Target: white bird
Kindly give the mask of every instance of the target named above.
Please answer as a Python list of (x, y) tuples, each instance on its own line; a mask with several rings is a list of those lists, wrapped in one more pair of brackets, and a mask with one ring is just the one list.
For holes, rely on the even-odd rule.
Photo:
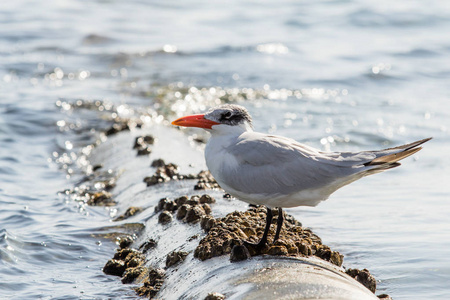
[(205, 155), (206, 163), (211, 173), (222, 188), (231, 195), (251, 204), (268, 206), (265, 231), (259, 243), (253, 246), (261, 248), (265, 246), (272, 218), (271, 208), (277, 207), (279, 214), (274, 242), (278, 239), (283, 221), (282, 208), (301, 206), (315, 206), (326, 199), (338, 189), (365, 176), (384, 171), (399, 166), (398, 161), (407, 157), (422, 149), (422, 147), (417, 147), (431, 139), (429, 138), (393, 148), (376, 151), (348, 152), (323, 152), (286, 137), (253, 132), (251, 116), (243, 106), (226, 104), (209, 110), (207, 113), (182, 117), (172, 122), (173, 125), (188, 127), (199, 127), (207, 130), (212, 134), (205, 148)]

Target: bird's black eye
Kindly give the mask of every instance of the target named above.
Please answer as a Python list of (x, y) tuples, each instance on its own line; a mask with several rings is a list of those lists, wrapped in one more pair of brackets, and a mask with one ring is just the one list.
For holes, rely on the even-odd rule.
[(228, 111), (229, 112), (225, 112), (222, 116), (224, 117), (222, 118), (229, 119), (232, 115), (232, 113)]

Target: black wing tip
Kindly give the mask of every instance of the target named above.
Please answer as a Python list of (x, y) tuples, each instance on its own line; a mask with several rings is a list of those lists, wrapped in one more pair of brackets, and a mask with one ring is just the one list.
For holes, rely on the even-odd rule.
[(409, 156), (414, 154), (422, 149), (421, 145), (428, 141), (434, 137), (430, 137), (400, 146), (383, 150), (383, 151), (390, 150), (399, 150), (399, 152), (378, 157), (370, 161), (363, 164), (365, 166), (377, 166), (386, 165), (388, 166), (393, 165), (389, 168), (395, 167), (401, 164), (395, 165), (394, 164), (403, 159)]
[(405, 151), (408, 150), (416, 148), (421, 145), (427, 142), (432, 139), (434, 138), (432, 137), (428, 137), (430, 138), (427, 138), (420, 140), (417, 141), (409, 144), (409, 147), (405, 148)]
[(380, 172), (394, 168), (395, 168), (401, 165), (402, 164), (398, 162), (395, 162), (391, 163), (376, 163), (369, 166), (377, 166), (375, 167), (370, 169), (364, 172), (368, 173), (366, 174), (368, 175)]
[(402, 149), (406, 151), (417, 147), (427, 142), (432, 139), (434, 138), (432, 137), (428, 137), (430, 138), (427, 138), (410, 143), (398, 146), (385, 149), (381, 150), (383, 151), (392, 150), (397, 150)]
[(433, 140), (433, 137), (430, 137), (417, 141), (419, 143), (416, 145), (420, 145), (431, 140), (432, 138)]
[(386, 169), (388, 169), (400, 166), (402, 164), (398, 162), (374, 162), (370, 161), (372, 162), (368, 162), (362, 165), (367, 166), (378, 166), (385, 165), (386, 167)]

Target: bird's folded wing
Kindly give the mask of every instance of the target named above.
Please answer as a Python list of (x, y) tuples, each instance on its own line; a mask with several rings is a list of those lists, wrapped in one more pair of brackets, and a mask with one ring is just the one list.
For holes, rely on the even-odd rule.
[(359, 172), (351, 167), (356, 164), (361, 165), (360, 161), (367, 161), (367, 157), (353, 160), (343, 157), (339, 163), (339, 156), (328, 157), (316, 149), (303, 145), (287, 138), (267, 135), (251, 132), (240, 137), (234, 145), (229, 147), (228, 151), (233, 155), (237, 162), (235, 166), (227, 169), (226, 184), (242, 192), (251, 193), (264, 193), (269, 194), (275, 192), (281, 194), (289, 194), (305, 189), (322, 187), (341, 178)]

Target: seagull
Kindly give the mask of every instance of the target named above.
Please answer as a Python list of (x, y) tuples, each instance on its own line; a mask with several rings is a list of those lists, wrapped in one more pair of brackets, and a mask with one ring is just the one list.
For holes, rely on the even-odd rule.
[(283, 224), (283, 213), (282, 208), (288, 208), (300, 206), (315, 206), (326, 199), (334, 192), (340, 188), (363, 177), (400, 166), (398, 161), (416, 153), (421, 149), (420, 145), (430, 140), (431, 137), (397, 147), (375, 151), (347, 152), (324, 152), (286, 137), (261, 133), (253, 131), (252, 118), (244, 107), (232, 104), (226, 104), (212, 109), (204, 114), (186, 116), (173, 121), (172, 124), (178, 126), (202, 128), (210, 132), (211, 136), (205, 148), (205, 158), (208, 169), (219, 184), (226, 192), (237, 198), (250, 204), (267, 206), (267, 213), (265, 229), (262, 237), (257, 244), (245, 243), (260, 249), (266, 245), (269, 231), (272, 220), (272, 208), (278, 208), (277, 227), (273, 242), (277, 241)]

